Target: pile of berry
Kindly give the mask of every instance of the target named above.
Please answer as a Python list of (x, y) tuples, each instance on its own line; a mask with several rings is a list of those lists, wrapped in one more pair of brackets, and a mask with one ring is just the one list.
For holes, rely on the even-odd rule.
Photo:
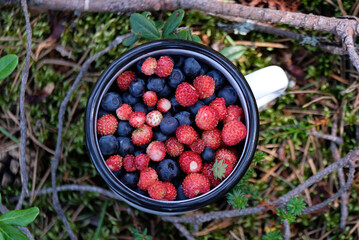
[(111, 90), (104, 95), (98, 115), (97, 126), (97, 132), (99, 136), (99, 146), (109, 168), (122, 183), (137, 192), (158, 200), (181, 200), (198, 196), (207, 192), (216, 186), (231, 173), (237, 161), (240, 147), (238, 145), (246, 136), (247, 132), (243, 120), (243, 109), (239, 107), (237, 94), (220, 72), (191, 57), (186, 58), (181, 56), (160, 56), (143, 59), (130, 69), (121, 73)]

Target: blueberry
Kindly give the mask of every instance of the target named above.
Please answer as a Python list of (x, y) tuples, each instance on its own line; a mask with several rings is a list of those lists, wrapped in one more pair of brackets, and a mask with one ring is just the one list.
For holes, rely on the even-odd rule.
[(181, 108), (182, 110), (182, 107), (177, 101), (175, 96), (173, 96), (173, 98), (172, 96), (170, 100), (171, 102), (171, 107), (174, 112), (176, 112), (180, 110)]
[(118, 93), (114, 92), (109, 92), (104, 95), (104, 96), (101, 103), (101, 107), (106, 111), (115, 111), (122, 103), (121, 97)]
[(172, 113), (171, 112), (167, 112), (162, 114), (164, 118), (167, 117), (173, 117)]
[(128, 136), (132, 132), (133, 128), (129, 123), (128, 121), (119, 121), (118, 125), (117, 132), (119, 136), (124, 137)]
[(111, 155), (116, 152), (118, 151), (119, 145), (119, 144), (115, 136), (111, 135), (105, 135), (107, 136), (102, 136), (99, 140), (99, 146), (101, 151), (103, 155)]
[(148, 113), (147, 107), (142, 103), (141, 102), (137, 102), (134, 106), (133, 104), (132, 110), (133, 108), (133, 111), (140, 111), (146, 114)]
[(207, 75), (213, 78), (215, 82), (215, 89), (216, 91), (221, 89), (223, 86), (225, 81), (225, 77), (222, 73), (217, 70), (213, 70), (209, 72), (208, 71)]
[(205, 106), (205, 103), (202, 101), (200, 100), (198, 101), (193, 105), (189, 107), (188, 108), (190, 112), (194, 115), (196, 115), (198, 111), (201, 107)]
[(174, 62), (174, 68), (179, 68), (183, 65), (185, 58), (181, 56), (172, 56), (172, 58)]
[(218, 92), (217, 97), (221, 97), (225, 99), (226, 106), (232, 105), (236, 103), (238, 96), (235, 90), (231, 87), (226, 87), (224, 88)]
[(191, 115), (191, 113), (184, 111), (177, 113), (174, 117), (176, 118), (180, 126), (181, 125), (192, 125), (193, 121), (193, 119)]
[(166, 84), (165, 84), (163, 89), (161, 89), (163, 90), (159, 92), (158, 91), (157, 96), (161, 98), (170, 96), (172, 92), (172, 89)]
[(205, 162), (209, 163), (213, 161), (215, 155), (215, 151), (211, 148), (209, 147), (205, 147), (204, 151), (201, 153), (201, 157), (203, 161), (204, 162)]
[(177, 119), (173, 117), (166, 117), (165, 119), (164, 117), (160, 124), (160, 128), (162, 132), (163, 133), (167, 135), (173, 134), (176, 130), (179, 125)]
[(130, 138), (126, 137), (118, 137), (117, 139), (119, 143), (119, 153), (122, 157), (126, 157), (124, 156), (132, 154), (134, 153), (134, 146)]
[(148, 112), (150, 112), (157, 109), (156, 104), (155, 106), (149, 107), (147, 107)]
[(181, 70), (177, 68), (174, 68), (170, 76), (168, 78), (168, 83), (172, 88), (176, 88), (179, 84), (185, 81), (185, 77)]
[(100, 108), (98, 112), (97, 119), (98, 119), (105, 115), (109, 114), (111, 113), (104, 110), (101, 108)]
[(147, 191), (145, 191), (141, 190), (138, 186), (134, 191), (144, 196), (149, 197), (149, 195)]
[(165, 181), (171, 181), (179, 176), (181, 172), (180, 169), (180, 165), (179, 167), (178, 161), (175, 161), (171, 159), (165, 159), (160, 162), (159, 162), (157, 167), (156, 169), (160, 180)]
[(185, 196), (183, 192), (182, 183), (177, 189), (177, 200), (185, 200), (189, 198)]
[(141, 154), (145, 154), (145, 151), (143, 150), (138, 150), (134, 152), (134, 156), (137, 156)]
[(146, 85), (144, 80), (139, 78), (135, 78), (137, 79), (133, 79), (130, 84), (129, 89), (130, 94), (135, 97), (141, 97), (144, 93), (146, 89), (145, 90), (145, 85)]
[(209, 68), (206, 64), (202, 63), (200, 63), (201, 67), (201, 69), (199, 73), (199, 75), (204, 75), (208, 72)]
[(137, 74), (138, 73), (140, 74), (138, 75), (144, 76), (146, 75), (142, 72), (141, 68), (143, 63), (146, 59), (145, 58), (140, 60), (136, 63)]
[(165, 79), (163, 78), (155, 77), (151, 77), (148, 79), (147, 88), (147, 89), (155, 92), (161, 92), (163, 89), (165, 85)]
[(120, 179), (122, 175), (125, 171), (124, 168), (121, 168), (121, 169), (115, 172), (113, 172), (114, 175), (119, 179)]
[(123, 174), (121, 178), (120, 177), (120, 181), (128, 187), (132, 189), (136, 188), (137, 187), (137, 183), (139, 179), (139, 173), (137, 172), (128, 172), (124, 174)]
[(123, 102), (130, 105), (136, 104), (139, 100), (140, 102), (140, 98), (137, 98), (133, 96), (128, 92), (125, 92), (122, 97), (123, 97)]
[(153, 137), (154, 141), (158, 141), (165, 142), (168, 138), (168, 136), (159, 131), (155, 131), (153, 134)]
[(193, 78), (197, 77), (201, 70), (201, 66), (193, 57), (185, 59), (183, 67), (183, 71), (186, 76), (191, 79), (195, 79)]
[(201, 100), (206, 104), (207, 105), (208, 105), (216, 98), (216, 94), (214, 93), (209, 97)]

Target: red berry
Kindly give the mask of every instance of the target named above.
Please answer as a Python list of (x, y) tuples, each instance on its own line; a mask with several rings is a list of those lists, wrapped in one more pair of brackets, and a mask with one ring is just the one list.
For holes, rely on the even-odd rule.
[(161, 56), (157, 62), (157, 68), (156, 66), (155, 74), (159, 76), (160, 77), (166, 77), (170, 75), (173, 69), (174, 64), (173, 63), (171, 59), (167, 56)]
[(213, 166), (213, 163), (205, 163), (202, 168), (201, 171), (202, 174), (209, 180), (210, 184), (211, 187), (213, 188), (220, 184), (222, 180), (218, 178), (215, 178), (212, 170)]
[(190, 126), (185, 124), (180, 126), (176, 129), (176, 137), (180, 143), (182, 143), (188, 145), (192, 144), (197, 138), (198, 137), (198, 133)]
[(227, 107), (227, 113), (226, 117), (223, 122), (224, 124), (231, 121), (235, 120), (237, 121), (241, 121), (243, 117), (243, 109), (240, 107), (236, 105), (231, 105)]
[(121, 105), (116, 111), (116, 113), (117, 117), (121, 120), (128, 120), (130, 116), (133, 111), (130, 105), (129, 105), (125, 103)]
[(123, 160), (121, 156), (119, 155), (115, 155), (111, 156), (107, 159), (105, 163), (106, 163), (106, 164), (109, 168), (111, 171), (116, 172), (114, 171), (119, 171), (121, 169), (123, 162)]
[(205, 147), (204, 141), (199, 138), (191, 144), (190, 147), (192, 151), (199, 154), (202, 153)]
[(170, 182), (163, 182), (164, 186), (165, 184), (166, 190), (166, 195), (165, 195), (163, 200), (165, 200), (172, 201), (176, 199), (177, 195), (177, 191), (174, 185)]
[(155, 58), (149, 57), (143, 62), (143, 63), (141, 67), (141, 71), (146, 75), (150, 75), (154, 74), (157, 66), (157, 62)]
[(123, 163), (124, 167), (127, 172), (131, 172), (136, 171), (135, 156), (131, 155), (126, 155), (124, 159), (123, 158)]
[(196, 124), (200, 129), (205, 130), (211, 130), (215, 128), (217, 126), (218, 122), (218, 114), (216, 110), (209, 106), (204, 106), (200, 108), (196, 115), (195, 120)]
[(125, 71), (118, 76), (117, 80), (117, 84), (120, 90), (127, 91), (132, 80), (136, 78), (136, 76), (134, 72), (130, 71)]
[(146, 150), (146, 154), (148, 155), (150, 159), (157, 162), (161, 161), (165, 158), (166, 152), (165, 144), (163, 142), (157, 141), (152, 141), (148, 146)]
[(188, 175), (187, 175), (183, 181), (182, 186), (184, 195), (188, 197), (189, 198), (193, 198), (199, 195), (199, 194), (203, 194), (209, 191), (210, 189), (210, 183), (208, 179), (202, 174), (198, 173), (193, 173)]
[(206, 147), (209, 147), (215, 150), (216, 149), (220, 147), (222, 142), (221, 136), (221, 132), (219, 129), (215, 128), (214, 129), (205, 131), (203, 131), (202, 136), (202, 140), (203, 140)]
[(158, 200), (163, 200), (166, 195), (167, 190), (166, 186), (163, 182), (156, 180), (152, 185), (148, 187), (148, 193), (151, 198)]
[(138, 145), (143, 145), (148, 143), (151, 141), (153, 134), (152, 129), (150, 126), (146, 125), (143, 126), (137, 129), (132, 132), (132, 137), (131, 137), (133, 144)]
[(242, 122), (234, 120), (235, 121), (231, 121), (225, 124), (222, 130), (222, 138), (223, 142), (229, 146), (233, 146), (237, 144), (241, 141), (246, 137), (247, 131), (245, 126)]
[(181, 155), (184, 150), (184, 145), (178, 141), (175, 137), (172, 137), (167, 140), (166, 141), (165, 143), (167, 154), (171, 156), (172, 157), (176, 157)]
[(153, 91), (148, 91), (144, 93), (142, 97), (144, 102), (147, 106), (152, 107), (156, 105), (157, 101), (157, 94)]
[(140, 189), (145, 191), (153, 184), (158, 180), (158, 176), (156, 172), (153, 168), (147, 167), (141, 171), (140, 172), (140, 176), (137, 185)]
[(193, 82), (193, 85), (199, 94), (199, 98), (202, 99), (212, 96), (215, 90), (215, 82), (213, 78), (209, 76), (205, 75), (201, 75), (201, 76), (196, 77)]
[(229, 160), (233, 166), (237, 161), (237, 157), (234, 152), (230, 150), (225, 148), (221, 148), (216, 151), (214, 159), (216, 160), (225, 159)]
[(147, 167), (148, 167), (149, 161), (150, 163), (150, 158), (145, 154), (140, 154), (135, 157), (135, 163), (136, 169), (141, 171), (142, 170)]
[(233, 165), (230, 160), (225, 158), (221, 159), (220, 158), (216, 158), (213, 165), (212, 169), (214, 177), (218, 179), (223, 179), (229, 175), (233, 169)]
[(103, 116), (97, 120), (97, 133), (102, 136), (114, 134), (116, 132), (118, 124), (116, 117), (111, 114), (108, 114)]
[(227, 115), (227, 109), (225, 103), (225, 99), (223, 98), (216, 98), (208, 105), (216, 110), (217, 110), (219, 119), (221, 121), (225, 119)]
[(171, 104), (170, 100), (163, 98), (162, 98), (158, 100), (157, 104), (157, 108), (160, 112), (164, 113), (168, 112), (171, 108)]
[(135, 111), (130, 114), (129, 120), (129, 124), (133, 127), (138, 128), (142, 127), (145, 123), (146, 119), (145, 113), (144, 113), (141, 111)]
[(182, 153), (179, 158), (179, 163), (181, 168), (184, 172), (188, 174), (193, 173), (200, 172), (200, 171), (202, 167), (202, 160), (199, 154), (192, 151), (186, 151)]
[(146, 115), (146, 122), (149, 126), (154, 127), (155, 127), (159, 126), (161, 122), (163, 119), (163, 115), (161, 114), (162, 113), (156, 110), (154, 110), (152, 111)]
[(198, 100), (199, 95), (196, 89), (190, 84), (186, 82), (182, 82), (177, 88), (175, 94), (176, 99), (179, 104), (183, 106), (188, 107), (194, 105)]

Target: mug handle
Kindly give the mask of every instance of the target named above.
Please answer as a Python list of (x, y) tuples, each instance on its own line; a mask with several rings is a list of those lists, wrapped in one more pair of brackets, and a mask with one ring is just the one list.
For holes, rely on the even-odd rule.
[(269, 102), (282, 95), (288, 86), (288, 79), (286, 74), (282, 68), (278, 66), (270, 66), (256, 71), (245, 76), (246, 79), (254, 95), (259, 111), (264, 110)]

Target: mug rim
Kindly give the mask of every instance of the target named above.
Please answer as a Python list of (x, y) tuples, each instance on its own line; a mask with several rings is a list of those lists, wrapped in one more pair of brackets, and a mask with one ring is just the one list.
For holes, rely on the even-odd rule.
[[(109, 187), (127, 203), (143, 211), (158, 214), (177, 214), (197, 209), (214, 202), (225, 195), (230, 190), (234, 187), (243, 176), (252, 161), (256, 148), (258, 139), (259, 121), (258, 110), (254, 96), (246, 80), (234, 64), (218, 52), (206, 46), (194, 42), (183, 40), (160, 40), (149, 42), (136, 47), (124, 53), (111, 64), (102, 74), (93, 88), (87, 103), (85, 118), (85, 131), (86, 145), (91, 159), (97, 171), (105, 181)], [(241, 103), (245, 117), (245, 124), (247, 128), (247, 134), (241, 155), (230, 175), (223, 180), (221, 184), (206, 193), (193, 198), (184, 200), (166, 201), (155, 200), (144, 196), (132, 190), (122, 183), (108, 168), (99, 148), (96, 128), (97, 114), (103, 96), (114, 82), (119, 74), (127, 69), (140, 59), (150, 56), (158, 55), (158, 53), (164, 53), (161, 55), (175, 55), (177, 54), (168, 52), (175, 52), (183, 54), (187, 54), (203, 61), (210, 61), (213, 69), (222, 69), (222, 72), (236, 91)]]

